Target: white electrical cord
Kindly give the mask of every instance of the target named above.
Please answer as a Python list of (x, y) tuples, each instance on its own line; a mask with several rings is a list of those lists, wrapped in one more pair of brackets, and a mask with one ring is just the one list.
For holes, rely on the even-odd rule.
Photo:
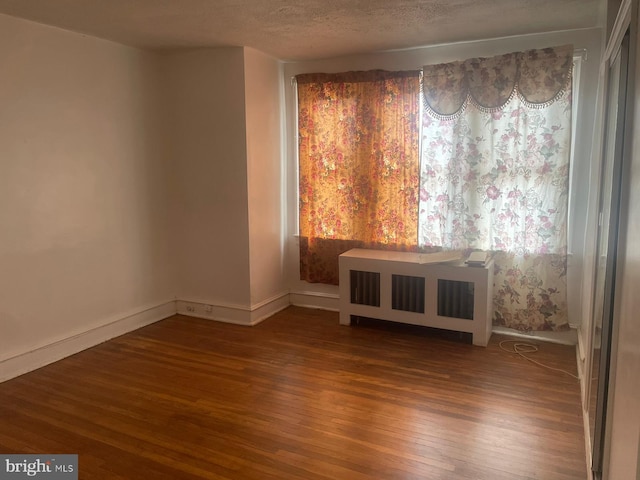
[[(504, 340), (499, 343), (500, 349), (509, 353), (514, 353), (535, 364), (544, 368), (566, 374), (579, 381), (579, 377), (565, 370), (548, 366), (528, 357), (525, 354), (535, 353), (539, 350), (537, 345), (517, 340)], [(503, 344), (512, 343), (512, 349), (505, 348)]]

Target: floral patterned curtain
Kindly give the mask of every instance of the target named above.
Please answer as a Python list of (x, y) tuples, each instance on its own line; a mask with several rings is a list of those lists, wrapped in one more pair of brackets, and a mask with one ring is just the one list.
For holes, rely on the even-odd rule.
[(568, 328), (566, 289), (568, 188), (571, 133), (571, 98), (572, 46), (522, 52), (490, 58), (425, 67), (423, 88), (425, 107), (423, 116), (419, 226), (419, 243), (453, 249), (476, 248), (495, 252), (494, 323), (521, 330), (559, 330)]
[(420, 84), (418, 71), (389, 72), (383, 71), (369, 71), (334, 74), (305, 74), (296, 77), (298, 92), (300, 239), (301, 279), (311, 282), (338, 284), (338, 254), (355, 247), (402, 249), (417, 249), (419, 171), (419, 138)]

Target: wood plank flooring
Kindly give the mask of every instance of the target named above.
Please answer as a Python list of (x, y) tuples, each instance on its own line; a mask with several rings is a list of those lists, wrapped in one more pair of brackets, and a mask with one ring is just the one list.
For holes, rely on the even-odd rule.
[[(507, 337), (494, 336), (488, 348), (474, 347), (418, 328), (377, 323), (347, 327), (338, 325), (338, 313), (291, 307), (254, 327), (243, 327), (180, 316), (176, 316), (115, 339), (41, 369), (0, 384), (0, 453), (78, 453), (80, 479), (339, 479), (584, 480), (586, 476), (583, 431), (578, 381), (568, 376), (547, 370), (499, 349), (498, 342)], [(574, 348), (542, 343), (535, 360), (575, 372)]]

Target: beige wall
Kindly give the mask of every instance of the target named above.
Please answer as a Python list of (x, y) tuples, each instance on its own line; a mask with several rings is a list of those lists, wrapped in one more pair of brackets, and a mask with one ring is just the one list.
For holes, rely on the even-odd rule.
[(84, 332), (172, 300), (173, 286), (168, 266), (165, 166), (159, 119), (157, 56), (113, 43), (0, 15), (0, 361)]
[(177, 299), (198, 303), (219, 305), (232, 308), (248, 306), (250, 302), (249, 283), (249, 237), (246, 133), (245, 128), (244, 56), (242, 48), (219, 48), (173, 52), (162, 57), (162, 72), (168, 117), (166, 134), (170, 139), (171, 170), (169, 175), (171, 187), (172, 246), (177, 284)]
[(282, 109), (282, 98), (281, 89), (282, 83), (280, 62), (251, 48), (244, 48), (245, 103), (247, 162), (248, 203), (250, 247), (250, 278), (251, 304), (255, 305), (283, 294), (288, 294), (284, 273), (283, 230), (284, 186), (283, 182), (281, 125)]
[[(167, 120), (166, 135), (169, 139), (172, 234), (172, 248), (177, 285), (178, 311), (205, 317), (242, 323), (252, 323), (288, 303), (288, 292), (283, 273), (283, 217), (281, 99), (281, 66), (279, 62), (253, 49), (229, 47), (177, 51), (162, 55), (162, 73)], [(277, 300), (279, 304), (257, 311), (266, 304)]]

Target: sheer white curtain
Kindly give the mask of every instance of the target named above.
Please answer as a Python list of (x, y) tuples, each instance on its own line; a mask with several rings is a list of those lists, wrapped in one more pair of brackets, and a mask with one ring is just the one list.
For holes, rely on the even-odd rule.
[(495, 323), (521, 330), (558, 330), (568, 328), (566, 291), (568, 190), (571, 135), (571, 71), (573, 47), (567, 46), (553, 49), (535, 50), (482, 59), (425, 67), (423, 86), (425, 105), (422, 131), (421, 180), (419, 218), (419, 244), (425, 246), (441, 246), (448, 249), (480, 249), (494, 251), (496, 268), (494, 293)]

